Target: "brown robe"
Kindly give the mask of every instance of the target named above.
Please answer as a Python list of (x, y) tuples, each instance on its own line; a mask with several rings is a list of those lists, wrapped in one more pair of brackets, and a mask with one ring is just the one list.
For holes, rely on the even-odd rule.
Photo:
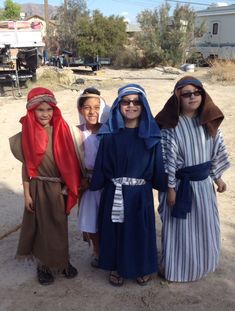
[[(43, 264), (51, 268), (63, 269), (67, 267), (69, 259), (68, 238), (68, 232), (67, 217), (65, 211), (65, 199), (61, 192), (62, 186), (61, 182), (56, 182), (34, 179), (29, 180), (25, 172), (23, 156), (21, 146), (21, 132), (10, 138), (11, 150), (14, 156), (19, 160), (23, 162), (23, 181), (30, 181), (30, 193), (33, 201), (34, 209), (34, 213), (30, 213), (25, 207), (17, 252), (17, 257), (28, 256), (26, 257), (33, 256)], [(60, 177), (60, 174), (55, 164), (52, 146), (52, 127), (48, 127), (47, 130), (49, 138), (48, 146), (41, 164), (38, 169), (38, 175), (48, 177)]]

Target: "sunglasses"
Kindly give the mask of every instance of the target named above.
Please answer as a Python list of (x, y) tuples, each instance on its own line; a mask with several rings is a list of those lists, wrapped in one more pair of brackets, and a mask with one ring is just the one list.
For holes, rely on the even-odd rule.
[(120, 102), (121, 105), (126, 106), (130, 105), (132, 102), (133, 106), (140, 106), (141, 104), (141, 103), (138, 99), (128, 100), (130, 99), (126, 100), (128, 99), (122, 99)]
[(186, 98), (191, 98), (192, 96), (193, 95), (197, 97), (198, 96), (202, 95), (202, 91), (201, 90), (197, 90), (193, 92), (189, 92), (183, 93), (179, 96)]

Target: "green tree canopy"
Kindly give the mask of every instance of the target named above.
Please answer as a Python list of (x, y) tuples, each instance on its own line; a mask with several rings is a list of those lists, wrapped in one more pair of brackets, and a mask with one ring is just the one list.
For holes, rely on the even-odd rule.
[(20, 17), (21, 8), (19, 4), (15, 3), (11, 0), (6, 0), (4, 3), (4, 9), (1, 15), (0, 14), (0, 19), (5, 20), (18, 20)]
[(114, 16), (106, 17), (98, 10), (91, 12), (86, 8), (86, 1), (76, 0), (69, 0), (68, 3), (67, 9), (62, 6), (59, 11), (58, 18), (60, 21), (60, 25), (58, 28), (58, 35), (61, 47), (71, 50), (76, 51), (79, 56), (94, 56), (110, 57), (114, 56), (118, 49), (122, 47), (126, 39), (126, 25), (122, 17)]
[(179, 65), (185, 62), (190, 52), (192, 41), (194, 37), (195, 12), (187, 5), (177, 5), (172, 16), (169, 15), (170, 9), (170, 4), (164, 4), (157, 10), (151, 11), (147, 10), (142, 12), (138, 15), (138, 22), (140, 23), (142, 31), (138, 37), (139, 46), (143, 51), (146, 62), (146, 66), (153, 66), (159, 64)]

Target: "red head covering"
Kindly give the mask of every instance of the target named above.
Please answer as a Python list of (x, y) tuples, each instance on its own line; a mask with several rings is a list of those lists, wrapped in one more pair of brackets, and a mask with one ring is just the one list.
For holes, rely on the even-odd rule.
[(68, 189), (68, 197), (66, 210), (68, 214), (72, 207), (76, 204), (78, 195), (78, 189), (80, 185), (80, 167), (77, 158), (71, 134), (68, 125), (63, 118), (59, 109), (56, 105), (57, 103), (53, 93), (49, 89), (38, 87), (31, 90), (28, 94), (26, 107), (27, 109), (27, 115), (21, 118), (20, 122), (22, 123), (22, 147), (28, 175), (31, 178), (38, 175), (37, 170), (42, 160), (48, 144), (48, 136), (43, 126), (38, 122), (36, 120), (34, 112), (37, 106), (44, 102), (53, 107), (53, 115), (51, 123), (53, 127), (53, 150), (56, 164), (62, 178)]

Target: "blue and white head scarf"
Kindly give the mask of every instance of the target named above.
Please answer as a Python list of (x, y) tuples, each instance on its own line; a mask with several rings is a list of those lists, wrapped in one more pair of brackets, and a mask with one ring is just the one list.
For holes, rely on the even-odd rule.
[(147, 100), (145, 91), (140, 85), (136, 84), (128, 84), (118, 89), (118, 95), (113, 104), (110, 112), (108, 121), (103, 125), (99, 131), (98, 135), (108, 134), (112, 133), (116, 133), (120, 130), (125, 128), (125, 122), (123, 117), (120, 111), (120, 102), (123, 97), (129, 95), (134, 94), (138, 94), (141, 103), (143, 107), (142, 112), (140, 118), (139, 126), (139, 131), (138, 133), (140, 138), (144, 139), (147, 148), (149, 149), (159, 142), (161, 137), (160, 130), (157, 124), (152, 115), (149, 104)]

